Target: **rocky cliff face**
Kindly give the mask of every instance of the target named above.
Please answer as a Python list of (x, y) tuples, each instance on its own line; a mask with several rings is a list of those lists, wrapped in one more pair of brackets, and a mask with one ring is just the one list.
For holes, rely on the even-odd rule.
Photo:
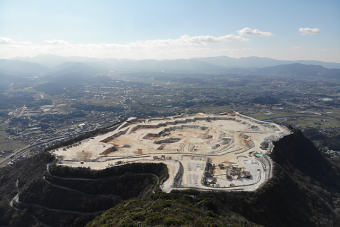
[(294, 133), (283, 138), (275, 143), (274, 151), (272, 155), (273, 160), (281, 166), (286, 172), (288, 174), (292, 176), (296, 176), (300, 175), (306, 177), (305, 181), (312, 183), (319, 184), (327, 189), (332, 192), (339, 192), (340, 187), (339, 174), (339, 169), (332, 165), (314, 145), (314, 144), (303, 135), (301, 131), (292, 129)]

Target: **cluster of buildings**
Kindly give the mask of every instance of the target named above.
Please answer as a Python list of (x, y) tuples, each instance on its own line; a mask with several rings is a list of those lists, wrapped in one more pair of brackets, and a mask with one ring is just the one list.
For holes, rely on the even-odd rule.
[(244, 178), (250, 179), (252, 176), (250, 172), (251, 171), (247, 171), (243, 169), (245, 168), (234, 167), (236, 166), (226, 167), (226, 178), (231, 181), (232, 180), (234, 180)]

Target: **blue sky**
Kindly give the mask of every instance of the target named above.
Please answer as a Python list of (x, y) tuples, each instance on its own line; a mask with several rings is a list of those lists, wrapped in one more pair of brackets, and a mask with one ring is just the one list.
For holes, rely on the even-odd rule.
[(0, 0), (0, 57), (5, 58), (19, 56), (32, 56), (42, 54), (49, 54), (111, 58), (153, 58), (157, 59), (170, 58), (181, 58), (223, 55), (235, 57), (258, 56), (282, 59), (309, 59), (340, 62), (340, 1), (320, 0), (265, 0), (167, 0), (121, 0), (29, 0)]

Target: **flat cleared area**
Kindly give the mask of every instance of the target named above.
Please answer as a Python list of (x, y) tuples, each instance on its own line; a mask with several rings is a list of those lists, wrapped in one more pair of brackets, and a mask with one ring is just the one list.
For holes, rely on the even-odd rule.
[(163, 163), (167, 165), (169, 172), (169, 179), (161, 185), (162, 191), (169, 192), (173, 189), (183, 189), (194, 188), (202, 190), (240, 190), (251, 191), (255, 190), (268, 180), (272, 175), (272, 161), (268, 155), (272, 149), (272, 142), (291, 133), (288, 129), (280, 125), (256, 120), (235, 112), (215, 115), (211, 114), (180, 115), (171, 117), (143, 119), (130, 118), (113, 131), (87, 139), (69, 146), (60, 148), (52, 151), (59, 159), (59, 164), (77, 167), (81, 166), (96, 169), (102, 169), (113, 166), (136, 162), (145, 163)]

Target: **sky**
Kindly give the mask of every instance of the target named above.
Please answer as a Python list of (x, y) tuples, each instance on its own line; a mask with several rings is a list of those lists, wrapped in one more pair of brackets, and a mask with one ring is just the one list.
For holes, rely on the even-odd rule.
[(219, 56), (242, 57), (255, 56), (289, 60), (315, 60), (340, 62), (340, 0), (133, 0), (4, 0), (0, 0), (0, 58), (10, 58), (50, 54), (64, 56), (76, 56), (102, 58), (157, 59), (168, 59)]

